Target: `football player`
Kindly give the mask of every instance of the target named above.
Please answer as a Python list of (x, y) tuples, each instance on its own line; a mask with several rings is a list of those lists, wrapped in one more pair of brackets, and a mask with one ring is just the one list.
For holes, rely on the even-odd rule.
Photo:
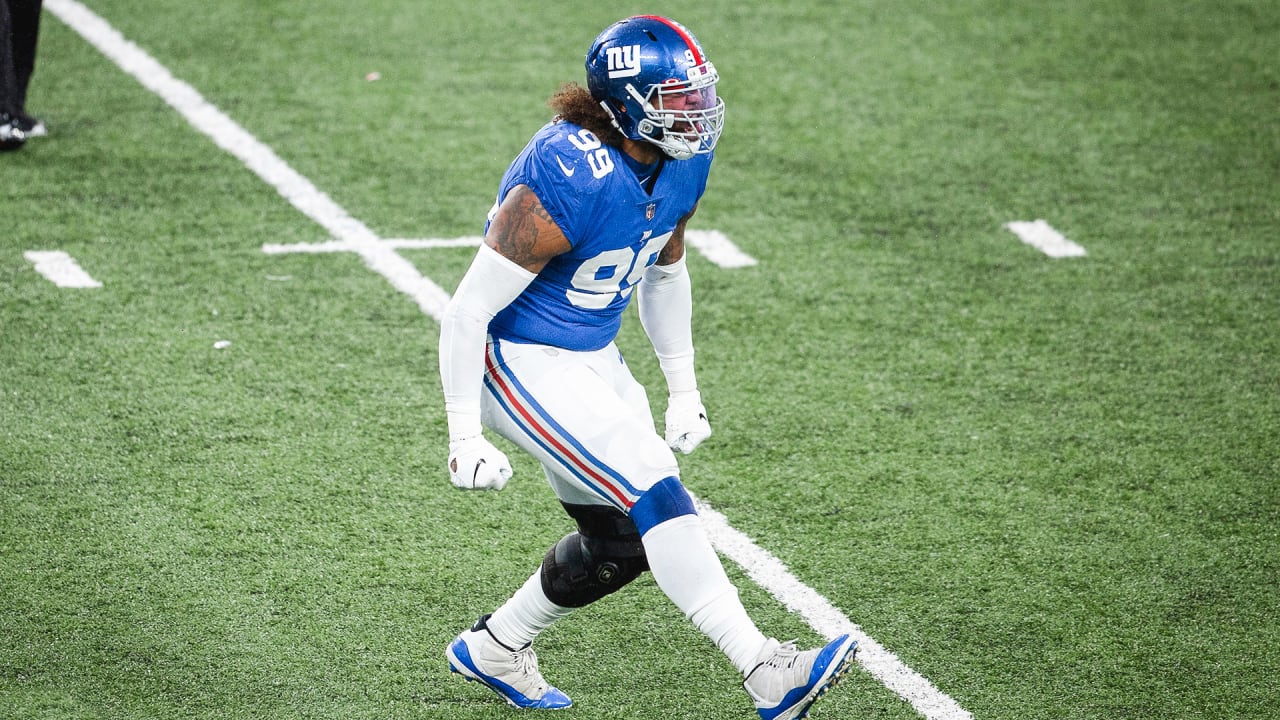
[[(811, 704), (851, 666), (857, 643), (846, 635), (808, 652), (765, 636), (750, 619), (716, 555), (681, 479), (673, 449), (688, 454), (712, 434), (695, 378), (690, 281), (685, 262), (685, 228), (703, 194), (726, 109), (716, 92), (718, 73), (693, 35), (679, 23), (659, 16), (635, 16), (616, 22), (597, 37), (586, 55), (587, 86), (567, 83), (548, 101), (557, 116), (534, 135), (506, 172), (486, 224), (485, 239), (442, 318), (439, 357), (450, 435), (449, 474), (454, 486), (470, 489), (501, 489), (512, 475), (509, 461), (481, 432), (485, 426), (534, 456), (577, 529), (550, 548), (537, 571), (502, 605), (453, 639), (445, 651), (452, 671), (488, 686), (516, 708), (565, 708), (572, 701), (543, 678), (531, 645), (538, 634), (573, 611), (614, 592), (648, 570), (659, 587), (738, 669), (762, 719), (802, 718)], [(645, 389), (632, 377), (614, 342), (624, 310), (633, 298), (666, 380), (665, 439), (656, 432)]]

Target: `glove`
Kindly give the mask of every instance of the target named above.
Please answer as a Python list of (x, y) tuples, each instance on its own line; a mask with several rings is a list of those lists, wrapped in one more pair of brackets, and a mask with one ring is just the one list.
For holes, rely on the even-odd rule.
[(486, 489), (501, 490), (512, 475), (512, 469), (506, 456), (481, 435), (477, 435), (450, 443), (450, 452), (448, 467), (452, 484), (461, 489)]
[(711, 435), (712, 431), (698, 391), (694, 390), (671, 394), (665, 416), (666, 429), (665, 438), (669, 447), (684, 454), (688, 454)]

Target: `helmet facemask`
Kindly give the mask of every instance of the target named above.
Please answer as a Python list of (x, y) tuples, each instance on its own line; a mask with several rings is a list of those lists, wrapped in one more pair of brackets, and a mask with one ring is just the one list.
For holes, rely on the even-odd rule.
[[(650, 85), (643, 93), (630, 83), (625, 86), (628, 97), (623, 109), (623, 113), (635, 111), (638, 116), (634, 126), (639, 139), (652, 143), (673, 159), (682, 160), (712, 152), (722, 132), (725, 108), (724, 102), (717, 97), (715, 86), (719, 77), (711, 62), (689, 68), (689, 80), (669, 79), (663, 83)], [(607, 102), (602, 103), (614, 118), (614, 124), (623, 130), (617, 119), (616, 111)]]

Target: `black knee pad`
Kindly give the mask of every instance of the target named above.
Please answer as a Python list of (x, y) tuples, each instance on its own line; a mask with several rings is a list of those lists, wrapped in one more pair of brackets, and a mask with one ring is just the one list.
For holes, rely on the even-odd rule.
[(627, 515), (611, 507), (564, 504), (565, 508), (578, 524), (578, 531), (567, 535), (548, 551), (541, 568), (541, 581), (544, 592), (552, 602), (563, 607), (582, 607), (620, 589), (649, 568), (640, 535), (634, 524)]

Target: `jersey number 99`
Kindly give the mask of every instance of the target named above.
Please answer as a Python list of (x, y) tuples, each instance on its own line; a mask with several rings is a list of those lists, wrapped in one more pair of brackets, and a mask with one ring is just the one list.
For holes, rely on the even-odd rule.
[(643, 277), (646, 269), (654, 263), (672, 233), (651, 237), (647, 230), (638, 249), (628, 247), (605, 251), (583, 262), (572, 278), (573, 287), (566, 292), (568, 300), (574, 305), (585, 309), (598, 310), (606, 308), (618, 298), (627, 298)]
[(614, 165), (608, 149), (603, 147), (602, 143), (595, 134), (588, 130), (582, 129), (575, 135), (569, 135), (568, 140), (579, 150), (583, 152), (592, 171), (594, 178), (599, 179), (604, 177), (614, 170)]

